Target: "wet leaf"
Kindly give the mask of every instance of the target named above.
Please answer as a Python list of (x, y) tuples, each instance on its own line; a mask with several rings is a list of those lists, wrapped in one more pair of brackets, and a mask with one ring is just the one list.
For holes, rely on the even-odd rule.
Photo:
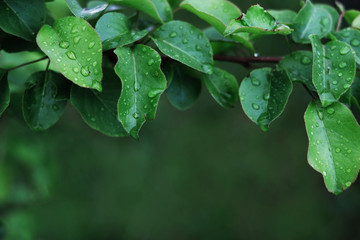
[(77, 0), (65, 0), (71, 12), (77, 17), (82, 18), (86, 20), (91, 19), (93, 19), (97, 17), (107, 8), (108, 4), (105, 2), (99, 1), (95, 1), (99, 3), (97, 4), (96, 4), (90, 8), (82, 8), (80, 4), (79, 4)]
[(7, 74), (8, 75), (6, 70), (0, 69), (0, 117), (9, 105), (10, 101), (10, 93), (9, 86), (7, 78)]
[(282, 24), (286, 25), (290, 25), (293, 24), (294, 20), (296, 16), (296, 12), (293, 12), (295, 11), (284, 9), (286, 10), (268, 10), (269, 14), (270, 14), (275, 18), (276, 22)]
[(360, 63), (360, 31), (353, 28), (346, 28), (336, 33), (335, 34), (336, 38), (349, 44), (355, 52), (356, 54), (356, 61), (359, 65)]

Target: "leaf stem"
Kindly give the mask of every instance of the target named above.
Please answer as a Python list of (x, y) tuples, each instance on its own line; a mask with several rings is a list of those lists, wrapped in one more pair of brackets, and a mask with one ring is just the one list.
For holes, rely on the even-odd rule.
[(44, 60), (48, 58), (49, 57), (45, 56), (39, 59), (35, 60), (25, 63), (19, 65), (11, 68), (6, 70), (9, 72), (22, 67), (27, 65), (31, 64)]
[(241, 57), (233, 56), (219, 55), (215, 55), (213, 60), (222, 61), (237, 63), (241, 64), (245, 66), (249, 66), (250, 63), (277, 63), (283, 58), (281, 57)]
[(341, 13), (338, 20), (337, 25), (336, 31), (337, 33), (340, 29), (343, 17), (344, 17), (345, 12), (341, 12)]

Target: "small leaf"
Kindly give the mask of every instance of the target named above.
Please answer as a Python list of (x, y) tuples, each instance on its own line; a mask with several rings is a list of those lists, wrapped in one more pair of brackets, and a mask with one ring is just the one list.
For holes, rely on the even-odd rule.
[(322, 174), (328, 191), (338, 194), (350, 186), (357, 177), (360, 165), (360, 128), (351, 112), (347, 107), (340, 103), (335, 103), (326, 108), (321, 107), (320, 105), (312, 101), (309, 106), (305, 114), (305, 124), (309, 140), (308, 159), (309, 164), (317, 171)]
[(164, 72), (167, 79), (171, 83), (166, 91), (166, 95), (170, 102), (173, 106), (180, 110), (186, 110), (193, 106), (198, 99), (201, 91), (201, 81), (197, 78), (194, 77), (189, 74), (189, 70), (183, 65), (173, 63), (165, 65)]
[(360, 31), (352, 28), (346, 28), (336, 33), (335, 34), (336, 38), (349, 44), (355, 52), (356, 54), (356, 61), (359, 65), (360, 63)]
[(117, 109), (117, 105), (121, 90), (121, 83), (112, 69), (104, 69), (103, 90), (100, 94), (98, 91), (81, 88), (75, 85), (74, 84), (71, 90), (71, 103), (80, 113), (85, 122), (92, 128), (100, 132), (109, 136), (116, 137), (126, 136), (129, 134), (124, 129), (118, 119)]
[(356, 74), (355, 54), (349, 45), (344, 42), (335, 40), (329, 42), (324, 45), (320, 42), (320, 37), (316, 35), (310, 35), (313, 52), (313, 83), (319, 95), (322, 104), (325, 108), (339, 99), (341, 95), (345, 93), (350, 87)]
[(121, 78), (122, 86), (121, 95), (118, 102), (118, 116), (124, 128), (133, 138), (138, 139), (140, 129), (147, 119), (150, 121), (154, 119), (157, 106), (160, 96), (166, 88), (166, 79), (160, 68), (161, 58), (159, 54), (156, 51), (149, 47), (144, 45), (136, 45), (134, 49), (131, 49), (126, 47), (118, 48), (114, 51), (118, 57), (118, 62), (115, 66), (115, 72)]
[(180, 21), (172, 21), (165, 24), (155, 31), (152, 38), (155, 43), (162, 53), (192, 68), (205, 73), (211, 73), (213, 70), (213, 55), (209, 40), (206, 37), (202, 31), (188, 23)]
[(105, 2), (99, 1), (96, 1), (100, 3), (90, 8), (82, 8), (80, 4), (79, 4), (77, 0), (65, 0), (71, 12), (77, 17), (82, 18), (86, 20), (97, 18), (108, 6), (109, 5)]
[(291, 80), (295, 82), (300, 82), (306, 85), (310, 90), (315, 91), (316, 91), (312, 81), (312, 67), (313, 57), (312, 52), (308, 51), (296, 51), (286, 56), (280, 61), (278, 66), (286, 71)]
[(293, 24), (294, 20), (296, 16), (296, 12), (292, 11), (293, 10), (289, 10), (285, 9), (287, 10), (268, 10), (269, 14), (270, 14), (275, 18), (276, 22), (282, 24), (286, 25), (290, 25)]
[(0, 117), (9, 105), (10, 101), (10, 93), (9, 86), (7, 78), (7, 74), (8, 75), (6, 70), (0, 69)]
[(239, 19), (235, 19), (230, 22), (224, 32), (225, 36), (236, 33), (242, 32), (246, 32), (251, 33), (257, 35), (270, 35), (275, 34), (288, 35), (293, 31), (288, 26), (276, 23), (275, 18), (271, 15), (259, 5), (255, 5), (250, 7), (246, 14), (242, 14), (242, 15)]
[(119, 4), (134, 8), (147, 14), (155, 19), (159, 22), (162, 23), (170, 21), (173, 19), (171, 8), (167, 0), (111, 0), (108, 2), (112, 3)]
[(207, 1), (199, 0), (184, 0), (180, 5), (180, 7), (189, 11), (196, 15), (200, 18), (207, 22), (220, 32), (223, 33), (227, 25), (234, 19), (238, 18), (241, 14), (240, 9), (235, 5), (229, 1), (225, 0), (205, 0)]
[(101, 87), (102, 71), (101, 67), (102, 61), (102, 55), (101, 42), (99, 37), (90, 24), (80, 18), (74, 17), (66, 17), (55, 21), (53, 29), (50, 25), (44, 25), (39, 32), (37, 38), (37, 43), (40, 48), (50, 59), (52, 63), (65, 77), (82, 87), (92, 88), (101, 91)]
[(356, 17), (353, 21), (351, 25), (352, 27), (358, 29), (359, 31), (360, 27), (360, 15)]
[(346, 20), (349, 25), (352, 25), (353, 22), (356, 18), (357, 17), (360, 15), (360, 11), (356, 10), (352, 10), (354, 9), (350, 10), (347, 10), (344, 15), (345, 20)]
[(335, 4), (340, 12), (342, 13), (346, 11), (345, 8), (345, 7), (341, 2), (337, 1), (335, 1)]
[(310, 34), (317, 34), (321, 38), (325, 36), (330, 33), (333, 25), (331, 16), (329, 12), (325, 9), (321, 7), (314, 5), (308, 0), (301, 10), (300, 10), (295, 18), (293, 26), (294, 30), (292, 37), (295, 42), (300, 43), (310, 43), (309, 38)]
[(46, 16), (46, 9), (45, 4), (43, 0), (22, 1), (16, 0), (2, 0), (0, 3), (0, 28), (4, 31), (8, 33), (22, 38), (29, 41), (34, 40), (36, 34), (40, 28), (45, 22)]
[(29, 77), (26, 82), (27, 86), (23, 98), (23, 112), (26, 123), (34, 130), (46, 130), (58, 121), (64, 112), (69, 94), (70, 84), (62, 75), (52, 71), (45, 72), (36, 72)]
[(316, 7), (321, 8), (325, 10), (330, 14), (332, 22), (332, 31), (335, 31), (337, 27), (337, 23), (339, 18), (339, 14), (336, 9), (331, 6), (327, 4), (315, 4)]
[(272, 71), (271, 68), (262, 68), (254, 70), (250, 73), (250, 77), (245, 78), (241, 83), (239, 92), (241, 104), (244, 111), (249, 118), (260, 126), (263, 131), (268, 131), (270, 123), (278, 117), (283, 111), (290, 95), (292, 91), (292, 84), (285, 71)]
[(235, 77), (231, 74), (219, 68), (214, 68), (214, 72), (211, 74), (203, 74), (202, 79), (205, 83), (211, 95), (222, 107), (227, 108), (233, 108), (235, 103), (238, 99), (238, 92), (239, 86)]

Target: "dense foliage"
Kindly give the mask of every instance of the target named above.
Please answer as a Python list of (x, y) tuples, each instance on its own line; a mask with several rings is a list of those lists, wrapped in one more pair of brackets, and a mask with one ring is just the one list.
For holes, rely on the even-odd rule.
[[(30, 128), (37, 131), (46, 130), (59, 120), (69, 100), (89, 126), (109, 136), (130, 136), (139, 140), (139, 132), (145, 122), (154, 119), (160, 97), (164, 92), (173, 106), (181, 110), (189, 109), (198, 99), (203, 81), (213, 99), (225, 108), (231, 108), (239, 99), (245, 114), (263, 130), (268, 131), (270, 125), (284, 110), (295, 83), (302, 84), (313, 99), (305, 114), (305, 124), (309, 139), (308, 163), (323, 175), (328, 191), (338, 194), (350, 186), (357, 176), (360, 166), (360, 129), (350, 109), (360, 109), (360, 75), (356, 72), (360, 62), (360, 12), (356, 10), (345, 10), (341, 4), (337, 4), (337, 9), (329, 5), (317, 4), (306, 1), (298, 13), (288, 10), (267, 10), (256, 4), (244, 12), (227, 0), (127, 0), (89, 1), (87, 8), (82, 8), (76, 0), (66, 0), (68, 7), (74, 15), (54, 20), (47, 11), (44, 0), (27, 1), (3, 0), (0, 4), (1, 49), (11, 52), (27, 50), (43, 52), (45, 56), (28, 64), (48, 59), (47, 67), (43, 71), (35, 73), (26, 80), (26, 88), (23, 94), (23, 116)], [(284, 57), (258, 57), (252, 42), (255, 38), (276, 34), (282, 35), (298, 46)], [(235, 76), (217, 66), (217, 60), (237, 62), (251, 69), (250, 75), (242, 80), (240, 86)], [(12, 69), (0, 69), (0, 114), (9, 106), (11, 93), (6, 73), (27, 64), (22, 64)], [(207, 29), (199, 29), (191, 23), (173, 19), (173, 12), (181, 9), (191, 12), (210, 25)], [(242, 48), (244, 55), (233, 57), (228, 45)], [(270, 65), (253, 69), (258, 61)], [(15, 39), (19, 42), (17, 50), (9, 43)]]

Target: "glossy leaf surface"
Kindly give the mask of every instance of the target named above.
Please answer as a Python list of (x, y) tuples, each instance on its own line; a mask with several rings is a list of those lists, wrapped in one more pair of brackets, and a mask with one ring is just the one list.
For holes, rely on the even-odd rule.
[(347, 10), (344, 15), (345, 20), (347, 21), (349, 25), (352, 25), (352, 23), (355, 19), (357, 17), (360, 15), (360, 11), (352, 9), (351, 10)]
[(102, 71), (101, 67), (102, 61), (102, 48), (100, 39), (98, 35), (91, 26), (91, 25), (81, 18), (73, 17), (65, 17), (54, 22), (54, 28), (48, 25), (44, 25), (39, 32), (37, 38), (37, 43), (40, 48), (50, 59), (52, 63), (65, 77), (82, 87), (91, 88), (101, 91), (101, 87)]
[(80, 4), (79, 4), (77, 0), (65, 0), (69, 8), (73, 14), (77, 17), (78, 17), (82, 18), (86, 20), (94, 18), (99, 16), (100, 12), (101, 13), (107, 8), (108, 4), (105, 2), (101, 2), (92, 8), (82, 8)]
[(319, 95), (321, 102), (324, 107), (328, 106), (340, 98), (340, 96), (350, 88), (356, 73), (355, 56), (350, 46), (344, 42), (335, 40), (329, 42), (324, 45), (320, 42), (320, 37), (316, 35), (310, 35), (313, 52), (313, 83)]
[(211, 73), (213, 70), (213, 55), (209, 40), (206, 37), (202, 31), (188, 23), (180, 21), (173, 21), (166, 23), (153, 33), (153, 40), (162, 53), (192, 68), (205, 73)]
[(10, 101), (10, 93), (9, 86), (7, 78), (7, 71), (0, 69), (0, 117), (9, 105)]
[(315, 4), (316, 7), (321, 8), (325, 10), (330, 14), (332, 22), (332, 26), (331, 31), (335, 32), (336, 30), (339, 17), (339, 14), (336, 9), (329, 5), (325, 4)]
[(112, 69), (104, 69), (103, 90), (101, 93), (97, 91), (83, 88), (73, 85), (71, 92), (71, 103), (80, 113), (85, 122), (92, 128), (109, 136), (118, 137), (129, 135), (124, 129), (118, 119), (117, 108), (117, 104), (120, 96), (121, 88), (121, 83), (120, 81)]
[(119, 59), (115, 67), (115, 72), (121, 78), (122, 86), (121, 95), (118, 102), (118, 116), (124, 128), (130, 135), (136, 139), (139, 139), (139, 131), (146, 120), (154, 120), (157, 106), (160, 96), (166, 90), (166, 79), (160, 68), (161, 58), (159, 54), (156, 51), (149, 47), (144, 45), (136, 45), (134, 49), (126, 48), (128, 47), (117, 48), (115, 52)]
[(356, 61), (359, 65), (360, 63), (360, 31), (353, 28), (346, 28), (336, 33), (335, 34), (336, 38), (349, 44), (355, 52), (356, 54)]
[(268, 131), (270, 123), (278, 117), (283, 111), (290, 95), (292, 91), (292, 83), (285, 71), (274, 71), (270, 68), (261, 68), (252, 71), (249, 76), (242, 81), (239, 92), (241, 104), (244, 111), (249, 118), (260, 126), (263, 131)]
[(276, 22), (281, 24), (290, 25), (293, 23), (296, 16), (296, 12), (295, 12), (291, 10), (268, 10), (269, 13), (275, 18)]
[(341, 193), (344, 189), (348, 188), (357, 177), (360, 165), (360, 131), (359, 126), (351, 112), (347, 107), (340, 103), (335, 103), (325, 109), (313, 101), (310, 104), (305, 114), (305, 120), (306, 128), (309, 140), (308, 161), (313, 168), (322, 174), (327, 188), (331, 192), (337, 194)]

